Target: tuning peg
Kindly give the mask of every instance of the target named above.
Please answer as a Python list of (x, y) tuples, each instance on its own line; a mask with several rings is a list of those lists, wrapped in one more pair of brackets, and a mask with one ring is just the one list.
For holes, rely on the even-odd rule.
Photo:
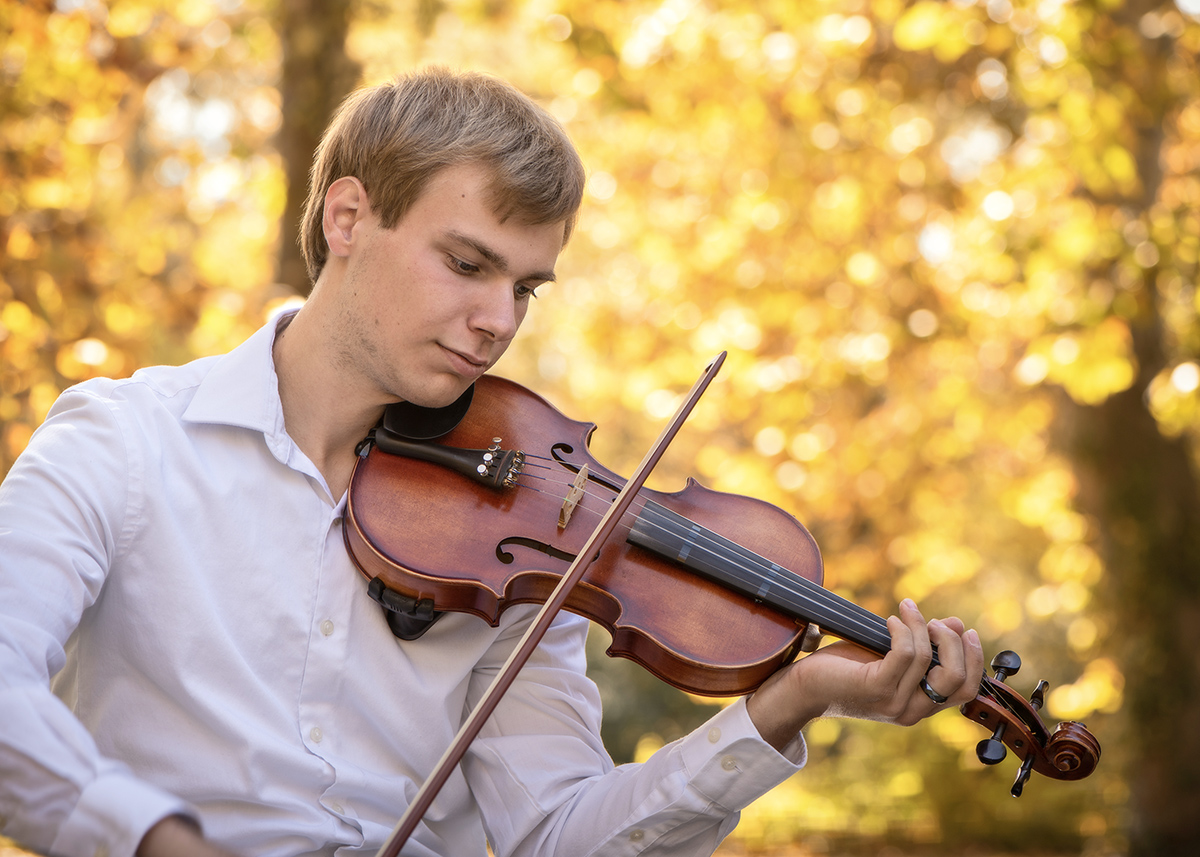
[(1010, 792), (1013, 797), (1020, 797), (1022, 793), (1025, 783), (1029, 780), (1035, 760), (1034, 754), (1030, 753), (1022, 763)]
[(1008, 676), (1015, 675), (1020, 669), (1022, 663), (1018, 654), (1010, 650), (1000, 651), (991, 661), (990, 665), (995, 674), (996, 681), (1004, 682)]
[[(1001, 722), (996, 728), (991, 737), (978, 743), (976, 749), (977, 756), (984, 765), (994, 765), (1000, 763), (1007, 756), (1007, 751), (1002, 741), (1007, 723)], [(994, 656), (990, 663), (998, 682), (1003, 683), (1008, 676), (1015, 674), (1019, 671), (1021, 664), (1021, 659), (1016, 653), (1010, 650), (1005, 650)]]
[(994, 765), (1000, 763), (1006, 757), (1007, 751), (1002, 741), (1003, 735), (1007, 724), (1002, 722), (996, 729), (991, 737), (978, 742), (976, 749), (977, 756), (984, 765)]
[(1049, 686), (1049, 682), (1045, 680), (1041, 680), (1036, 687), (1030, 696), (1030, 703), (1036, 710), (1040, 710), (1044, 706), (1045, 694)]

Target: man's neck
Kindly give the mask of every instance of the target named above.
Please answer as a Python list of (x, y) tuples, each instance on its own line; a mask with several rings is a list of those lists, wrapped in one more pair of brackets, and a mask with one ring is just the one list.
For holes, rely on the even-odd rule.
[(273, 353), (286, 432), (322, 474), (334, 500), (340, 499), (347, 489), (355, 461), (355, 448), (377, 422), (384, 406), (357, 393), (353, 378), (347, 378), (335, 359), (336, 343), (329, 342), (328, 333), (320, 323), (321, 309), (310, 304), (300, 310), (276, 335)]

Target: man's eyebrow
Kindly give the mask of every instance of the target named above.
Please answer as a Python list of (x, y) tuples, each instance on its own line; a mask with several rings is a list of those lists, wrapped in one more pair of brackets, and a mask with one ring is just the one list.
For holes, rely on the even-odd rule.
[[(480, 241), (457, 231), (452, 230), (447, 233), (447, 237), (453, 241), (468, 246), (484, 258), (502, 274), (510, 274), (510, 267), (508, 261), (504, 256)], [(525, 279), (538, 279), (544, 282), (556, 282), (556, 276), (554, 270), (530, 273)]]

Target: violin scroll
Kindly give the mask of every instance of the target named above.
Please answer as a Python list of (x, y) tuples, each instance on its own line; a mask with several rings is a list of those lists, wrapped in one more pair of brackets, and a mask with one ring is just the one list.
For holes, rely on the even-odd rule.
[(1101, 752), (1099, 742), (1087, 729), (1084, 724), (1073, 721), (1064, 721), (1057, 726), (1045, 748), (1047, 756), (1056, 769), (1061, 772), (1060, 779), (1079, 779), (1085, 777), (1095, 769)]
[(1085, 778), (1096, 768), (1101, 752), (1100, 744), (1081, 722), (1063, 721), (1051, 733), (1040, 717), (1048, 682), (1040, 681), (1028, 700), (1007, 686), (1004, 680), (1020, 670), (1020, 658), (1013, 651), (1003, 651), (990, 662), (996, 678), (983, 678), (980, 695), (960, 708), (964, 716), (993, 730), (992, 736), (979, 742), (975, 752), (982, 763), (989, 765), (997, 764), (1007, 756), (1006, 746), (1023, 760), (1011, 790), (1013, 797), (1019, 797), (1032, 772), (1037, 772), (1054, 779), (1073, 780)]

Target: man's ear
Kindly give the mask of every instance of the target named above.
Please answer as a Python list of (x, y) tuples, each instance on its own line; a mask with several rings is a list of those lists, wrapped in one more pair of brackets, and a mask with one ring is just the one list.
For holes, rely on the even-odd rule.
[(347, 256), (354, 236), (354, 227), (370, 214), (370, 207), (365, 187), (356, 177), (348, 176), (335, 180), (326, 191), (323, 218), (323, 231), (332, 256)]

